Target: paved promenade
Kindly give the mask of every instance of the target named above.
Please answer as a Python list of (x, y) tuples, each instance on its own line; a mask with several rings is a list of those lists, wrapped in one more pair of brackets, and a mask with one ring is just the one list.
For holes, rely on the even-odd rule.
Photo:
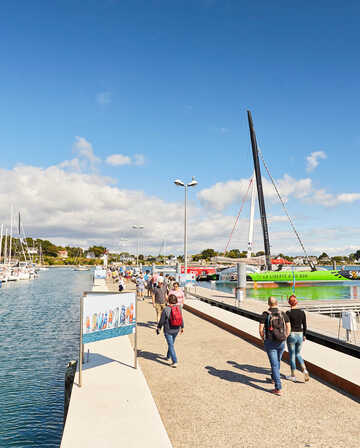
[[(128, 336), (101, 341), (85, 345), (85, 361), (87, 357), (87, 350), (90, 350), (89, 361), (83, 365), (83, 385), (80, 389), (76, 383), (78, 379), (76, 374), (67, 419), (61, 444), (61, 448), (110, 448), (127, 447), (171, 448), (171, 444), (148, 386), (140, 367), (136, 371), (133, 367), (134, 363), (134, 352)], [(104, 280), (96, 280), (93, 290), (98, 292), (108, 290)]]
[[(269, 374), (267, 356), (263, 350), (185, 311), (185, 330), (183, 335), (179, 335), (175, 345), (180, 363), (177, 369), (171, 368), (164, 358), (166, 343), (162, 334), (157, 336), (155, 332), (155, 312), (149, 301), (139, 303), (139, 333), (140, 363), (174, 448), (203, 447), (235, 447), (241, 448), (277, 446), (282, 447), (350, 448), (359, 446), (360, 407), (357, 401), (313, 378), (307, 384), (283, 381), (284, 393), (281, 398), (268, 393), (272, 387), (265, 379)], [(289, 365), (282, 363), (281, 370), (283, 374), (289, 374)]]

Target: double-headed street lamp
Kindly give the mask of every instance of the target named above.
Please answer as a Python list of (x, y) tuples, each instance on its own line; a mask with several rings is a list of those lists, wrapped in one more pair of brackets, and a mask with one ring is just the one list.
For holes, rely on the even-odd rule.
[[(136, 264), (138, 267), (139, 250), (139, 232), (137, 235), (137, 257)], [(133, 225), (132, 228), (136, 230), (140, 231), (144, 229), (144, 226), (142, 225)]]
[[(185, 285), (186, 285), (187, 263), (187, 199), (188, 187), (192, 187), (197, 185), (199, 183), (195, 180), (194, 176), (191, 182), (190, 182), (186, 184), (182, 181), (178, 179), (173, 182), (178, 186), (183, 187), (184, 187), (185, 191), (184, 215), (184, 267), (185, 281)], [(185, 290), (186, 292), (186, 287)]]

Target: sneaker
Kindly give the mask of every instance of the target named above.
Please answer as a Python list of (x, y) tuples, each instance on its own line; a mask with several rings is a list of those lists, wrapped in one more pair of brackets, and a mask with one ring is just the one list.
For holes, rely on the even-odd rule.
[(297, 380), (295, 376), (290, 375), (285, 377), (288, 381), (289, 380), (295, 382), (297, 382)]
[(276, 389), (271, 390), (270, 392), (275, 395), (281, 396), (282, 394), (281, 390), (279, 390), (275, 388)]
[(309, 375), (308, 371), (305, 370), (304, 373), (304, 378), (305, 382), (309, 381), (310, 378)]
[(173, 363), (170, 365), (174, 368), (176, 368), (178, 365), (178, 363)]

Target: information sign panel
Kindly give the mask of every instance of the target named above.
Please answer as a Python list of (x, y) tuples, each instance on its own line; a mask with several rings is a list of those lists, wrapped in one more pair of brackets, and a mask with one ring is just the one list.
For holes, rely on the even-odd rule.
[(83, 309), (82, 334), (83, 343), (89, 343), (105, 339), (116, 337), (133, 333), (136, 324), (135, 293), (116, 293), (112, 294), (106, 293), (93, 293), (89, 292), (84, 295), (83, 300)]
[(80, 314), (80, 337), (79, 386), (82, 387), (82, 369), (84, 348), (84, 344), (135, 333), (134, 342), (134, 367), (137, 368), (137, 333), (136, 329), (137, 305), (136, 296), (134, 292), (117, 293), (105, 292), (86, 292), (81, 299)]

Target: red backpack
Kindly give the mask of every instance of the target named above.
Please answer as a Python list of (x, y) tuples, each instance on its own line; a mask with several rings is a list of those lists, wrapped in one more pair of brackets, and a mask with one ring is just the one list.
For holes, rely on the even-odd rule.
[(175, 305), (176, 306), (171, 306), (171, 310), (170, 314), (169, 321), (171, 327), (177, 327), (181, 326), (183, 322), (182, 315), (181, 311), (179, 306)]

